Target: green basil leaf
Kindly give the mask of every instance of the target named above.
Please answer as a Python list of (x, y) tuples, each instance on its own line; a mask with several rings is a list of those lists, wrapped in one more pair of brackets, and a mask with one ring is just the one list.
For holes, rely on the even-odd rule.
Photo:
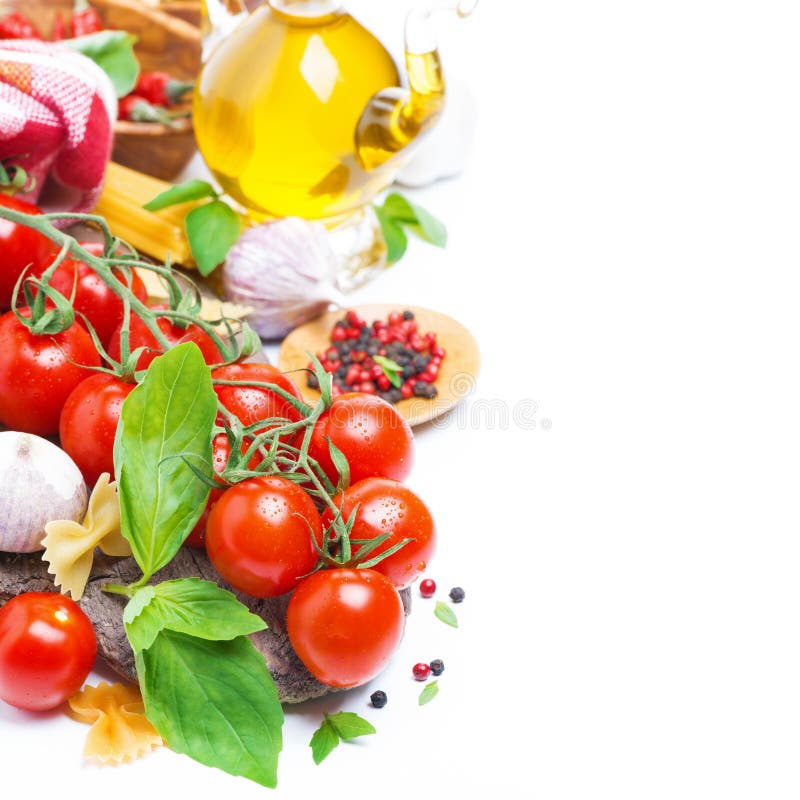
[(385, 197), (382, 208), (387, 217), (399, 225), (410, 224), (415, 224), (417, 220), (416, 215), (409, 201), (402, 195), (393, 191)]
[(158, 195), (143, 206), (146, 211), (157, 211), (168, 207), (211, 197), (217, 197), (217, 192), (211, 184), (204, 180), (194, 179), (171, 187)]
[(165, 628), (158, 613), (151, 610), (152, 599), (155, 595), (154, 591), (149, 601), (143, 605), (136, 615), (128, 615), (128, 610), (142, 589), (150, 589), (154, 587), (146, 586), (136, 592), (127, 606), (123, 615), (124, 626), (128, 640), (135, 654), (144, 651), (152, 645), (158, 635)]
[(191, 210), (185, 217), (185, 225), (188, 242), (199, 271), (204, 276), (209, 275), (225, 258), (230, 248), (238, 238), (241, 231), (241, 219), (231, 207), (221, 200), (214, 200)]
[(325, 714), (323, 721), (312, 737), (310, 744), (313, 759), (316, 764), (321, 763), (339, 744), (341, 740), (348, 741), (364, 735), (375, 734), (376, 730), (373, 725), (353, 712), (340, 712), (333, 714)]
[(217, 411), (217, 398), (212, 386), (210, 372), (197, 345), (190, 342), (177, 346), (155, 359), (149, 367), (142, 382), (132, 391), (123, 404), (114, 453), (119, 496), (122, 534), (130, 543), (134, 556), (146, 580), (170, 561), (192, 529), (203, 510), (208, 496), (209, 488), (184, 459), (189, 455), (201, 462), (205, 473), (211, 474), (211, 436)]
[(404, 229), (408, 229), (425, 241), (439, 247), (447, 246), (447, 231), (445, 226), (429, 212), (398, 193), (389, 193), (381, 207), (376, 207), (376, 211), (389, 251), (388, 259), (390, 263), (398, 260), (405, 252), (407, 244)]
[(390, 382), (395, 388), (399, 388), (403, 385), (402, 376), (403, 367), (398, 364), (393, 360), (383, 356), (375, 355), (372, 360), (379, 365)]
[(313, 734), (309, 745), (312, 751), (312, 757), (315, 764), (319, 764), (339, 745), (340, 741), (339, 737), (331, 724), (325, 719), (317, 730)]
[(392, 193), (386, 199), (384, 205), (388, 207), (394, 219), (412, 228), (417, 235), (424, 240), (438, 247), (446, 247), (447, 239), (447, 230), (443, 223), (434, 217), (430, 212), (397, 193)]
[(326, 715), (326, 719), (334, 728), (336, 732), (341, 739), (346, 741), (361, 736), (376, 733), (376, 730), (372, 724), (355, 713), (342, 711), (334, 714)]
[(90, 58), (108, 75), (118, 98), (128, 95), (135, 87), (140, 69), (139, 63), (133, 51), (133, 45), (138, 41), (136, 37), (124, 31), (112, 30), (105, 30), (83, 36), (64, 40), (64, 44)]
[(252, 613), (232, 594), (214, 583), (197, 578), (187, 578), (162, 582), (153, 588), (151, 600), (130, 623), (126, 619), (126, 630), (134, 652), (147, 649), (161, 630), (167, 629), (210, 640), (228, 640), (267, 628), (265, 621)]
[(245, 636), (227, 641), (211, 641), (164, 629), (155, 639), (150, 648), (136, 654), (136, 665), (148, 718), (173, 751), (185, 754), (201, 763), (273, 788), (277, 785), (278, 756), (282, 748), (283, 711), (264, 659)]
[(442, 601), (437, 601), (434, 610), (435, 616), (443, 622), (453, 627), (458, 627), (457, 617), (451, 607)]
[(133, 623), (135, 619), (139, 617), (155, 595), (155, 588), (149, 585), (141, 587), (135, 591), (125, 608), (123, 615), (123, 621), (127, 629), (128, 625)]
[(419, 696), (418, 703), (421, 706), (427, 704), (437, 696), (439, 690), (437, 681), (432, 681), (426, 685)]
[(387, 247), (387, 262), (391, 264), (395, 263), (401, 259), (407, 250), (408, 240), (406, 235), (401, 227), (397, 224), (389, 213), (379, 206), (375, 206), (376, 215), (380, 224), (383, 237)]

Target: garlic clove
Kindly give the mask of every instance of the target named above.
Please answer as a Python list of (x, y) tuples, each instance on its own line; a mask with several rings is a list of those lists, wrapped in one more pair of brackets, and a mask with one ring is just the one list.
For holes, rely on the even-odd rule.
[(68, 455), (53, 443), (36, 435), (12, 431), (2, 431), (0, 435), (0, 551), (19, 553), (42, 551), (46, 522), (57, 519), (81, 520), (87, 508), (88, 498), (87, 488), (79, 469)]
[(246, 229), (228, 253), (222, 272), (224, 296), (229, 300), (249, 307), (248, 323), (263, 339), (276, 339), (342, 301), (336, 286), (338, 260), (330, 245), (326, 228), (321, 224), (294, 217), (288, 217), (272, 222), (264, 223)]

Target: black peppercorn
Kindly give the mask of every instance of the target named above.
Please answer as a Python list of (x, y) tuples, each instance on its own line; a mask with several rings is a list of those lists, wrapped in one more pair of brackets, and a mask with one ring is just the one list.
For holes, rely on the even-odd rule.
[(449, 595), (450, 599), (455, 603), (459, 603), (463, 601), (465, 597), (465, 591), (460, 587), (455, 587), (450, 590)]
[(381, 690), (377, 690), (370, 695), (370, 700), (373, 707), (377, 708), (381, 708), (385, 706), (387, 702), (387, 696), (385, 692)]

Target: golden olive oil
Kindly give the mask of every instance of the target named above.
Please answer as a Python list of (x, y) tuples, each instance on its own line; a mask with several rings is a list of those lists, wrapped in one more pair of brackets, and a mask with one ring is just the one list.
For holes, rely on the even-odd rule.
[(445, 91), (437, 52), (407, 55), (409, 90), (400, 89), (400, 74), (391, 56), (371, 33), (345, 12), (324, 2), (286, 1), (264, 5), (218, 45), (203, 68), (197, 82), (193, 115), (199, 150), (224, 191), (257, 218), (295, 216), (313, 219), (341, 219), (365, 204), (390, 183), (400, 163), (396, 155), (425, 130), (441, 110)]

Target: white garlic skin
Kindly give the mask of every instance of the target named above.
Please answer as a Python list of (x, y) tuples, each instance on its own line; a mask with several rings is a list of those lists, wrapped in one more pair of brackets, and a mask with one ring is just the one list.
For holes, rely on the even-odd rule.
[(293, 216), (247, 228), (229, 251), (221, 274), (225, 297), (234, 302), (249, 306), (254, 310), (247, 318), (248, 324), (264, 339), (276, 339), (284, 336), (295, 327), (317, 316), (342, 300), (335, 284), (338, 267), (338, 260), (330, 245), (326, 227)]
[(32, 434), (4, 430), (0, 435), (0, 551), (19, 553), (35, 552), (43, 549), (41, 542), (45, 535), (46, 522), (61, 519), (82, 521), (88, 504), (87, 488), (79, 469), (66, 453), (50, 441)]

